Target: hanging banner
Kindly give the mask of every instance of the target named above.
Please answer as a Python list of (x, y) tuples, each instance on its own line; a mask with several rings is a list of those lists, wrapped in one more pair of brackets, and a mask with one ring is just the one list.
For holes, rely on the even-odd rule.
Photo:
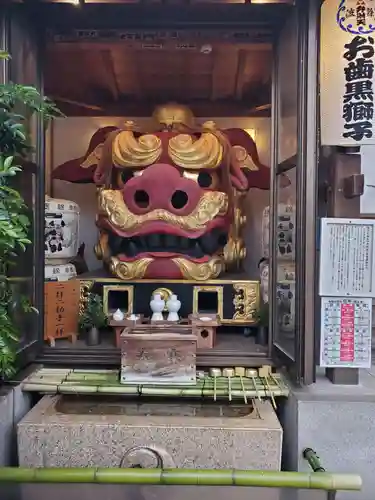
[(364, 144), (375, 144), (375, 127), (374, 104), (375, 80), (374, 66), (375, 62), (375, 0), (327, 0), (322, 4), (321, 15), (321, 43), (320, 94), (321, 116), (321, 139), (322, 145), (350, 146), (358, 146)]

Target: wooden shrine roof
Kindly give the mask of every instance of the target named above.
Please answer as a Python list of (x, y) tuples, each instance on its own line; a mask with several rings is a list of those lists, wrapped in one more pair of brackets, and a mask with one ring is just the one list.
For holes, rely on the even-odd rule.
[(44, 4), (43, 11), (34, 10), (34, 15), (43, 15), (43, 23), (48, 29), (45, 82), (47, 94), (57, 101), (65, 113), (74, 115), (97, 114), (137, 116), (149, 116), (155, 104), (173, 100), (190, 105), (196, 116), (239, 116), (269, 112), (270, 103), (273, 42), (290, 8), (289, 2), (267, 2), (250, 4), (202, 2), (199, 6), (194, 1), (136, 1), (126, 4), (87, 4), (83, 8), (57, 4)]
[[(242, 46), (227, 44), (201, 44), (187, 41), (167, 44), (148, 42), (142, 44), (81, 43), (52, 45), (47, 52), (47, 70), (45, 75), (46, 93), (65, 107), (76, 108), (78, 114), (85, 114), (89, 111), (101, 114), (149, 115), (154, 105), (161, 102), (176, 101), (188, 104), (195, 103), (199, 108), (197, 115), (210, 115), (203, 109), (215, 106), (223, 107), (223, 115), (227, 114), (230, 108), (239, 108), (233, 113), (244, 112), (249, 113), (250, 109), (270, 104), (270, 95), (272, 60), (271, 44), (257, 44)], [(125, 108), (125, 113), (119, 112), (119, 108)]]

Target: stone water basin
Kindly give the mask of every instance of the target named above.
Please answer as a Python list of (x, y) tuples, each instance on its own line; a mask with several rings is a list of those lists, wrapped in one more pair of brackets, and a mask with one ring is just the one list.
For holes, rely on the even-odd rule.
[(141, 401), (107, 397), (63, 396), (52, 396), (46, 395), (37, 403), (18, 425), (19, 462), (21, 466), (34, 467), (159, 467), (161, 459), (163, 467), (202, 468), (224, 468), (281, 470), (282, 428), (270, 403), (257, 401), (249, 405), (236, 405), (177, 401)]

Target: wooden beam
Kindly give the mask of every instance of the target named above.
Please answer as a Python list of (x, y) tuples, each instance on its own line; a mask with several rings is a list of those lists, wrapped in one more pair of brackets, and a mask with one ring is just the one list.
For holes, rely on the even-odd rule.
[[(127, 4), (150, 4), (150, 3), (154, 5), (158, 3), (162, 4), (164, 3), (168, 5), (169, 1), (167, 0), (109, 0), (105, 1), (101, 0), (88, 0), (87, 4), (88, 3), (93, 4), (101, 4), (105, 3), (112, 4), (118, 4), (122, 5)], [(255, 4), (258, 3), (267, 4), (265, 3), (274, 4), (291, 4), (295, 0), (251, 0), (247, 3), (251, 3)], [(215, 0), (210, 2), (210, 4), (231, 4), (231, 5), (236, 3), (241, 4), (246, 3), (245, 0)], [(191, 4), (193, 5), (198, 4), (207, 3), (207, 0), (174, 0), (174, 4)], [(70, 4), (74, 2), (71, 0), (39, 0), (43, 3)], [(13, 3), (31, 3), (30, 0), (12, 0)]]
[(234, 93), (236, 98), (240, 100), (242, 97), (244, 84), (245, 82), (245, 74), (247, 59), (247, 52), (241, 49), (238, 53), (238, 63), (235, 82), (235, 91)]
[(260, 112), (267, 111), (271, 110), (271, 103), (267, 104), (261, 105), (255, 107), (250, 110), (252, 112)]
[(214, 68), (211, 74), (212, 76), (211, 87), (212, 91), (211, 96), (211, 100), (219, 100), (225, 98), (227, 98), (233, 94), (234, 85), (237, 67), (237, 47), (229, 49), (222, 46), (218, 47), (215, 44), (214, 51), (214, 62), (215, 60)]
[(111, 49), (101, 51), (102, 55), (104, 69), (107, 76), (108, 85), (115, 102), (119, 99), (120, 93), (117, 80), (117, 76), (115, 70), (115, 65), (113, 55)]
[(250, 0), (250, 3), (255, 4), (293, 4), (295, 0)]
[(132, 55), (133, 63), (133, 70), (136, 80), (137, 84), (135, 85), (134, 90), (136, 93), (136, 98), (141, 100), (143, 96), (143, 84), (142, 71), (141, 71), (139, 62), (138, 57), (138, 53), (137, 51), (133, 51)]
[[(118, 39), (114, 40), (90, 41), (48, 41), (47, 50), (52, 52), (65, 52), (71, 54), (77, 53), (78, 50), (87, 51), (98, 51), (109, 50), (114, 47), (125, 47), (130, 49), (128, 50), (148, 50), (144, 48), (145, 42), (141, 42), (130, 40), (125, 40)], [(268, 43), (246, 43), (240, 42), (236, 43), (231, 41), (219, 41), (214, 39), (207, 35), (207, 38), (189, 38), (189, 43), (197, 43), (197, 52), (201, 51), (201, 46), (206, 43), (214, 43), (216, 47), (234, 47), (248, 51), (267, 52), (272, 51), (272, 44)], [(160, 51), (178, 49), (176, 49), (177, 42), (172, 42), (162, 41), (163, 46)]]
[(64, 103), (76, 107), (98, 112), (102, 112), (103, 108), (100, 106), (93, 104), (91, 104), (74, 100), (68, 98), (55, 95), (51, 94), (50, 98), (54, 101), (64, 104)]
[[(59, 101), (60, 109), (68, 116), (111, 116), (134, 117), (149, 117), (157, 105), (162, 104), (157, 101), (150, 101), (131, 99), (117, 102), (104, 104), (101, 107), (93, 105), (80, 103), (73, 100), (61, 98), (59, 100), (54, 98)], [(251, 107), (248, 102), (233, 100), (218, 100), (214, 102), (208, 100), (184, 102), (192, 111), (196, 117), (208, 117), (212, 116), (219, 117), (231, 117), (270, 116), (270, 110), (266, 110), (262, 112), (252, 112)]]
[(215, 47), (212, 57), (211, 80), (211, 100), (215, 101), (218, 97), (217, 86), (218, 80), (220, 76), (220, 59), (222, 55), (220, 52), (220, 49)]

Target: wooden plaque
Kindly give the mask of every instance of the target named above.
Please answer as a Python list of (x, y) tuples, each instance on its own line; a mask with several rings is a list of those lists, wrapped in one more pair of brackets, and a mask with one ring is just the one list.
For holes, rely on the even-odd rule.
[(149, 384), (168, 385), (189, 384), (194, 385), (196, 381), (196, 355), (197, 341), (196, 336), (192, 334), (191, 326), (173, 325), (140, 325), (133, 328), (126, 328), (121, 336), (121, 382), (125, 384)]
[(45, 312), (44, 339), (48, 341), (53, 347), (55, 344), (55, 340), (62, 338), (70, 338), (74, 342), (76, 339), (78, 330), (79, 308), (80, 290), (79, 281), (75, 279), (63, 282), (49, 282), (45, 283)]

